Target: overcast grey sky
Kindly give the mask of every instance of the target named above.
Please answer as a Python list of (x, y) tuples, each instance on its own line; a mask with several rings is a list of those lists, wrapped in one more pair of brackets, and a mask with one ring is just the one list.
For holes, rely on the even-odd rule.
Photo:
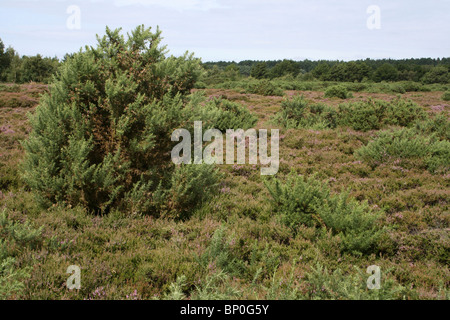
[[(122, 27), (125, 32), (140, 24), (153, 27), (159, 26), (170, 53), (180, 55), (187, 50), (193, 52), (204, 61), (231, 60), (239, 61), (247, 59), (257, 60), (282, 59), (333, 59), (348, 60), (368, 58), (450, 57), (450, 0), (430, 0), (426, 1), (406, 0), (232, 0), (31, 0), (0, 0), (0, 37), (6, 46), (12, 46), (22, 55), (33, 55), (40, 53), (46, 56), (63, 57), (65, 53), (77, 51), (83, 46), (96, 44), (95, 34), (103, 35), (106, 25), (112, 28)], [(370, 5), (378, 6), (380, 10), (380, 29), (367, 28), (367, 21), (374, 12), (366, 13)], [(71, 5), (79, 9), (79, 21), (75, 11), (66, 12)]]

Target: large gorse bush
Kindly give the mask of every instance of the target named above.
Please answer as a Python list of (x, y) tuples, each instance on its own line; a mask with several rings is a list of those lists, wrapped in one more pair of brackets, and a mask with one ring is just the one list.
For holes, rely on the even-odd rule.
[[(94, 212), (107, 212), (113, 207), (130, 209), (141, 212), (155, 212), (184, 207), (183, 199), (187, 201), (186, 206), (190, 208), (204, 199), (215, 184), (211, 170), (205, 166), (177, 169), (171, 161), (170, 152), (175, 143), (171, 141), (171, 133), (178, 128), (192, 128), (194, 116), (202, 115), (197, 120), (213, 119), (210, 126), (220, 119), (224, 112), (218, 112), (219, 106), (200, 112), (203, 107), (198, 99), (191, 99), (190, 92), (201, 73), (200, 60), (187, 53), (182, 57), (166, 56), (165, 46), (160, 46), (160, 31), (152, 32), (140, 25), (125, 38), (118, 30), (106, 29), (106, 35), (98, 39), (97, 47), (87, 47), (66, 59), (51, 83), (49, 94), (45, 94), (31, 119), (32, 131), (24, 145), (26, 152), (24, 167), (24, 178), (37, 195), (42, 205), (47, 206), (59, 202), (69, 205), (80, 205)], [(173, 172), (183, 173), (188, 179), (172, 178)], [(200, 192), (199, 195), (187, 195), (191, 192)], [(201, 183), (201, 188), (190, 184)], [(162, 205), (161, 194), (166, 203)], [(175, 194), (180, 189), (182, 194)]]

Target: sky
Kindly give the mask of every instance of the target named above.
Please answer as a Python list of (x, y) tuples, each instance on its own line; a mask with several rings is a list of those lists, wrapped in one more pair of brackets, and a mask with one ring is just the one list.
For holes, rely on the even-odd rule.
[(280, 59), (309, 60), (329, 59), (346, 61), (369, 58), (395, 58), (450, 57), (450, 0), (232, 0), (8, 0), (0, 0), (0, 38), (6, 46), (11, 46), (22, 55), (34, 55), (39, 53), (45, 56), (62, 58), (65, 54), (78, 51), (86, 45), (97, 44), (96, 35), (104, 35), (106, 26), (113, 28), (122, 27), (124, 34), (141, 24), (154, 29), (158, 26), (162, 30), (163, 42), (174, 56), (182, 55), (186, 51), (193, 52), (204, 61), (276, 60)]

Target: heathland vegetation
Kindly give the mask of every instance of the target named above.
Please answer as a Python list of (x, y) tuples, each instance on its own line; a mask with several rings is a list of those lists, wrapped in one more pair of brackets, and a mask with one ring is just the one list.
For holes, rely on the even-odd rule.
[[(190, 54), (172, 57), (161, 43), (160, 31), (139, 27), (126, 37), (118, 30), (107, 29), (96, 45), (66, 56), (62, 59), (21, 56), (0, 42), (0, 137), (0, 298), (7, 299), (449, 299), (450, 200), (450, 58), (430, 59), (339, 61), (272, 61), (204, 62)], [(261, 176), (258, 164), (194, 165), (175, 165), (170, 158), (173, 131), (182, 127), (192, 132), (194, 121), (202, 121), (204, 129), (280, 129), (280, 165), (276, 176)], [(366, 268), (375, 265), (381, 268), (381, 289), (368, 289)], [(67, 268), (72, 265), (81, 267), (81, 288), (67, 289)]]

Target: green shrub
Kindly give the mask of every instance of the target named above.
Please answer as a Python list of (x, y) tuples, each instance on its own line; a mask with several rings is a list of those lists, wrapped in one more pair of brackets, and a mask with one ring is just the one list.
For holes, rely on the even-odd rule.
[(385, 131), (379, 132), (376, 139), (370, 142), (365, 146), (356, 151), (356, 157), (368, 163), (373, 167), (385, 163), (391, 162), (400, 159), (422, 158), (426, 156), (431, 142), (430, 138), (416, 135), (417, 134), (413, 129), (404, 129), (389, 131)]
[(400, 84), (398, 83), (392, 83), (394, 84), (390, 84), (390, 89), (392, 92), (402, 94), (406, 92), (405, 88)]
[(412, 81), (402, 81), (404, 82), (399, 82), (399, 86), (400, 84), (406, 92), (415, 92), (422, 91), (423, 87), (424, 86), (420, 83)]
[(213, 99), (207, 102), (200, 108), (198, 104), (193, 113), (193, 120), (198, 119), (209, 119), (203, 125), (204, 128), (214, 128), (223, 131), (227, 129), (248, 129), (253, 127), (257, 121), (257, 117), (251, 113), (248, 109), (234, 102), (229, 101), (225, 99), (214, 97)]
[(248, 84), (248, 88), (245, 90), (249, 93), (250, 93), (267, 96), (282, 96), (284, 93), (282, 89), (274, 85), (270, 80), (264, 79), (263, 80), (253, 81)]
[(200, 164), (192, 165), (177, 165), (171, 176), (170, 184), (169, 188), (163, 188), (161, 182), (159, 187), (155, 192), (154, 201), (157, 208), (166, 215), (172, 216), (178, 218), (189, 218), (188, 214), (192, 213), (194, 209), (201, 205), (204, 201), (208, 199), (213, 195), (217, 193), (220, 176), (214, 165)]
[(341, 238), (342, 244), (342, 250), (350, 252), (369, 253), (377, 250), (377, 243), (383, 231), (377, 223), (381, 216), (381, 212), (374, 212), (369, 206), (367, 202), (361, 202), (349, 197), (349, 193), (344, 193), (331, 197), (324, 202), (320, 209), (320, 216), (324, 224), (331, 229), (333, 234), (337, 235)]
[(448, 113), (443, 111), (437, 114), (431, 118), (427, 118), (422, 121), (416, 121), (414, 124), (414, 129), (419, 133), (423, 135), (428, 135), (433, 134), (442, 140), (447, 139), (445, 140), (450, 140), (450, 122), (448, 119)]
[[(46, 207), (58, 202), (74, 206), (81, 205), (93, 212), (106, 213), (113, 207), (121, 209), (141, 207), (149, 208), (148, 212), (154, 212), (151, 206), (145, 205), (146, 199), (135, 205), (130, 201), (136, 197), (128, 198), (134, 193), (146, 198), (152, 197), (157, 188), (170, 190), (171, 176), (176, 167), (171, 163), (170, 152), (175, 143), (170, 140), (174, 129), (187, 127), (186, 119), (190, 119), (193, 108), (185, 108), (189, 102), (188, 96), (201, 72), (200, 61), (191, 55), (165, 57), (165, 48), (159, 46), (161, 39), (159, 30), (154, 33), (140, 25), (125, 40), (118, 29), (113, 31), (107, 28), (105, 37), (99, 38), (97, 48), (87, 47), (66, 60), (61, 66), (50, 87), (50, 93), (43, 96), (35, 113), (30, 119), (32, 131), (24, 145), (26, 152), (24, 167), (24, 179), (34, 191), (40, 204)], [(205, 182), (201, 177), (199, 181)]]
[(191, 291), (188, 298), (184, 292), (184, 291), (188, 284), (185, 276), (179, 276), (175, 282), (170, 284), (169, 288), (169, 292), (164, 295), (164, 300), (183, 300), (189, 298), (189, 300), (234, 300), (239, 298), (243, 295), (239, 290), (229, 285), (230, 277), (224, 271), (220, 271), (206, 276), (201, 285), (196, 285), (194, 290)]
[(447, 172), (450, 168), (449, 156), (450, 154), (450, 142), (446, 140), (440, 141), (435, 135), (427, 136), (421, 135), (413, 128), (402, 128), (402, 129), (391, 131), (385, 131), (378, 133), (377, 138), (355, 152), (356, 157), (368, 163), (373, 168), (381, 164), (388, 163), (392, 163), (395, 161), (403, 166), (407, 165), (409, 160), (418, 161), (424, 164), (430, 172)]
[(377, 241), (384, 230), (376, 223), (382, 213), (372, 211), (366, 202), (361, 203), (349, 197), (347, 193), (336, 195), (330, 195), (330, 188), (313, 177), (306, 178), (292, 173), (288, 177), (286, 183), (282, 183), (277, 179), (265, 183), (272, 198), (273, 209), (279, 217), (281, 222), (292, 229), (295, 233), (300, 225), (312, 226), (321, 226), (331, 230), (333, 234), (339, 237), (342, 243), (341, 250), (356, 253), (371, 253), (377, 249)]
[(289, 129), (292, 128), (305, 128), (318, 129), (335, 128), (337, 121), (337, 113), (333, 108), (321, 103), (315, 104), (310, 103), (302, 96), (293, 96), (291, 99), (287, 98), (283, 99), (280, 112), (276, 114), (274, 120), (278, 123)]
[(288, 177), (286, 183), (281, 183), (277, 178), (272, 181), (265, 181), (265, 184), (272, 198), (272, 202), (273, 208), (279, 217), (281, 222), (295, 231), (301, 224), (309, 226), (314, 226), (321, 222), (318, 213), (318, 209), (326, 199), (330, 198), (330, 191), (327, 185), (317, 180), (313, 177), (306, 178), (292, 173)]
[(339, 117), (338, 122), (340, 126), (348, 126), (356, 130), (364, 131), (380, 129), (384, 123), (388, 107), (388, 103), (382, 100), (377, 100), (369, 99), (369, 101), (340, 104), (338, 109)]
[(347, 89), (348, 90), (354, 92), (360, 92), (366, 90), (368, 88), (368, 84), (362, 83), (346, 83), (345, 85)]
[(442, 96), (442, 100), (446, 101), (450, 101), (450, 91), (445, 91), (447, 92), (444, 92)]
[(194, 88), (197, 89), (203, 89), (207, 88), (207, 86), (204, 82), (200, 81), (198, 81), (194, 84)]
[(406, 127), (413, 126), (414, 122), (419, 121), (425, 119), (427, 115), (423, 108), (417, 104), (410, 100), (406, 100), (398, 98), (389, 103), (386, 111), (387, 113), (384, 123)]
[(429, 155), (427, 159), (426, 157), (425, 163), (429, 171), (433, 173), (448, 172), (450, 169), (450, 141), (446, 140), (442, 140), (444, 141), (439, 141), (432, 144), (429, 149)]
[(199, 258), (199, 263), (206, 269), (210, 268), (214, 269), (217, 268), (221, 271), (229, 275), (240, 276), (245, 272), (245, 266), (243, 261), (235, 256), (234, 255), (231, 250), (228, 242), (225, 236), (225, 227), (221, 226), (214, 233), (211, 239), (211, 241), (206, 250)]
[(324, 96), (328, 98), (336, 97), (341, 99), (345, 99), (353, 97), (352, 96), (352, 94), (348, 92), (347, 87), (343, 85), (335, 85), (337, 86), (332, 86), (326, 89), (325, 94)]
[(9, 299), (12, 295), (20, 293), (24, 289), (24, 285), (22, 281), (30, 276), (30, 267), (18, 267), (15, 256), (22, 250), (28, 247), (35, 248), (41, 243), (41, 235), (43, 227), (36, 229), (27, 221), (23, 223), (12, 220), (9, 216), (7, 210), (3, 210), (0, 214), (0, 299)]
[(373, 130), (377, 130), (387, 125), (411, 126), (417, 121), (425, 119), (427, 115), (423, 108), (410, 100), (406, 100), (398, 98), (390, 102), (382, 100), (372, 99), (362, 102), (357, 102), (341, 104), (339, 106), (339, 125), (344, 126), (348, 126), (356, 130), (364, 131)]
[(354, 267), (355, 271), (349, 274), (344, 272), (338, 268), (331, 272), (325, 267), (319, 263), (305, 274), (305, 280), (309, 287), (308, 293), (306, 298), (318, 300), (323, 299), (358, 300), (392, 300), (403, 299), (408, 290), (390, 278), (385, 281), (386, 275), (382, 272), (382, 284), (380, 289), (370, 290), (367, 287), (367, 281), (368, 275), (357, 267)]

